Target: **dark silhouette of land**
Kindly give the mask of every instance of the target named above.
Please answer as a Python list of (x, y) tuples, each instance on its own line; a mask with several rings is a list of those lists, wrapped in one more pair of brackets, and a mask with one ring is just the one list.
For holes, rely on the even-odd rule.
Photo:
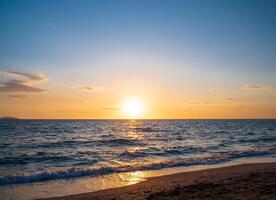
[(6, 116), (8, 117), (0, 117), (0, 120), (19, 120), (19, 118), (14, 117), (10, 117)]

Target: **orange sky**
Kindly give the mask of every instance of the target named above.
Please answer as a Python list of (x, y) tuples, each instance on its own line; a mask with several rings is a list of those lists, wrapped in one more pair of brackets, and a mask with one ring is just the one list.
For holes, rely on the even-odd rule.
[[(170, 90), (170, 87), (165, 87), (161, 80), (157, 85), (158, 80), (154, 83), (141, 83), (131, 80), (123, 80), (122, 84), (114, 82), (109, 87), (85, 85), (75, 85), (56, 83), (45, 75), (39, 74), (27, 74), (34, 77), (29, 78), (24, 74), (15, 76), (3, 71), (1, 76), (7, 78), (7, 82), (13, 80), (25, 80), (21, 84), (27, 87), (41, 89), (41, 92), (16, 91), (12, 92), (2, 93), (1, 98), (0, 112), (2, 116), (13, 116), (21, 118), (62, 119), (110, 119), (135, 118), (164, 119), (175, 118), (179, 119), (186, 118), (266, 118), (276, 118), (276, 113), (275, 94), (273, 88), (268, 88), (252, 86), (244, 86), (226, 91), (222, 89), (210, 88), (198, 93), (188, 89)], [(136, 98), (143, 104), (143, 110), (136, 116), (132, 116), (124, 112), (124, 106), (132, 96)]]

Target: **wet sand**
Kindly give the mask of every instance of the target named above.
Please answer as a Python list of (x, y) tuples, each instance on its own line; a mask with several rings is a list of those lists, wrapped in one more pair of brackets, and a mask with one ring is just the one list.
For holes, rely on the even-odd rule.
[(118, 200), (124, 200), (135, 199), (139, 200), (148, 199), (174, 199), (197, 200), (201, 199), (206, 200), (222, 199), (226, 200), (230, 199), (251, 200), (258, 200), (256, 199), (269, 200), (276, 199), (276, 163), (261, 163), (259, 164), (247, 164), (203, 170), (199, 171), (187, 172), (169, 175), (151, 178), (137, 184), (116, 188), (108, 189), (90, 193), (67, 196), (63, 197), (47, 198), (47, 200)]

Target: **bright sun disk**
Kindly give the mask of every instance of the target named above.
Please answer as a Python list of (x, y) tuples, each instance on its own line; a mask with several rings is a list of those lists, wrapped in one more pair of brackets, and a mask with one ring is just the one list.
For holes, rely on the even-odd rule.
[(130, 99), (124, 103), (122, 109), (125, 115), (126, 115), (131, 118), (135, 118), (140, 117), (142, 113), (144, 108), (143, 103), (138, 99), (136, 98), (132, 98)]

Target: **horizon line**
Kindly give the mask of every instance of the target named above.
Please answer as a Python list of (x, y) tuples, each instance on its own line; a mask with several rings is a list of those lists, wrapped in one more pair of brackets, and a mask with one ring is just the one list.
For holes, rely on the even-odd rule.
[[(80, 120), (88, 121), (89, 120), (276, 120), (276, 118), (135, 118), (137, 119), (133, 118), (25, 118), (11, 117), (0, 117), (0, 120)], [(8, 118), (11, 118), (9, 119)]]

